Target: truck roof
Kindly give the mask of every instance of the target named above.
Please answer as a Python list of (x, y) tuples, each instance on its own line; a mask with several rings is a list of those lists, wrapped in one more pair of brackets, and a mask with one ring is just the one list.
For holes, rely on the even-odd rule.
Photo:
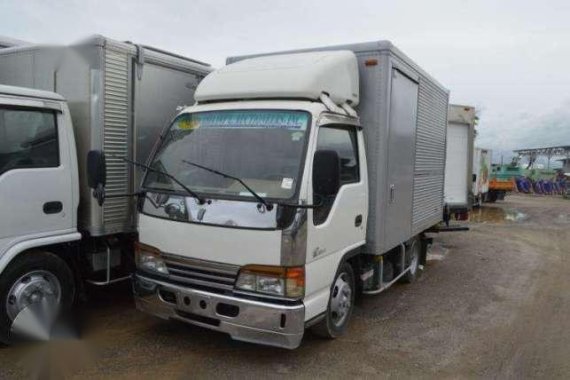
[(54, 92), (47, 91), (28, 88), (4, 85), (0, 85), (0, 95), (6, 95), (45, 99), (60, 101), (65, 101), (65, 99), (60, 95)]
[(318, 100), (323, 94), (327, 94), (333, 102), (339, 105), (347, 103), (355, 107), (359, 101), (359, 79), (357, 59), (353, 52), (345, 50), (333, 51), (309, 52), (291, 54), (273, 55), (248, 59), (220, 68), (209, 75), (199, 84), (195, 94), (195, 98), (198, 102), (217, 100), (256, 99), (305, 99)]
[(477, 117), (475, 107), (467, 105), (449, 104), (448, 111), (448, 123), (465, 124), (470, 125), (474, 125)]
[(15, 46), (28, 45), (29, 43), (25, 41), (20, 40), (5, 36), (0, 35), (0, 48), (7, 48)]
[(46, 49), (60, 49), (90, 46), (106, 47), (116, 51), (126, 52), (139, 57), (139, 61), (143, 63), (150, 58), (155, 61), (168, 66), (175, 66), (185, 70), (191, 70), (206, 75), (214, 69), (209, 64), (187, 57), (150, 46), (142, 44), (138, 44), (128, 41), (123, 42), (115, 40), (99, 35), (93, 35), (89, 37), (75, 42), (68, 45), (50, 44), (17, 44), (17, 45), (0, 49), (0, 55), (14, 55)]

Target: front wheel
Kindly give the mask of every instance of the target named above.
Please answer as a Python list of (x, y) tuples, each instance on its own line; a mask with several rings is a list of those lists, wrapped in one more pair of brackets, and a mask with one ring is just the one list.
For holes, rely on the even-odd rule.
[(328, 305), (325, 318), (311, 329), (315, 334), (325, 338), (333, 339), (344, 334), (351, 316), (354, 307), (355, 293), (356, 291), (354, 273), (352, 267), (347, 263), (343, 263), (337, 273), (331, 288)]
[(33, 251), (15, 259), (0, 276), (0, 343), (9, 344), (15, 340), (12, 331), (12, 324), (19, 314), (24, 309), (49, 311), (54, 313), (71, 306), (74, 294), (74, 284), (72, 272), (64, 261), (54, 254), (46, 252)]

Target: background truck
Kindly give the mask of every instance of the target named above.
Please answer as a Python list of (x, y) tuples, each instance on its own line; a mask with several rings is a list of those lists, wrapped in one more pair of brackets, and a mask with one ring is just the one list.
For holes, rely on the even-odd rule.
[[(135, 202), (124, 196), (138, 187), (138, 173), (124, 162), (123, 158), (144, 161), (163, 128), (176, 113), (176, 107), (194, 102), (193, 96), (197, 83), (211, 70), (208, 65), (149, 47), (114, 41), (98, 36), (76, 45), (65, 47), (25, 46), (0, 50), (0, 83), (31, 87), (59, 93), (1, 86), (0, 95), (0, 341), (10, 341), (10, 324), (19, 312), (27, 307), (44, 301), (55, 306), (71, 302), (77, 286), (86, 281), (95, 285), (103, 285), (126, 279), (133, 268), (132, 244), (136, 237)], [(86, 169), (88, 152), (94, 149), (105, 149), (107, 156), (106, 202), (102, 208), (93, 197), (87, 183)]]
[(479, 207), (488, 196), (490, 177), (491, 173), (492, 151), (488, 149), (478, 148), (474, 148), (473, 165), (472, 191), (473, 197), (473, 206)]
[(516, 178), (523, 176), (524, 172), (522, 168), (519, 167), (517, 162), (514, 160), (509, 164), (492, 164), (491, 173), (489, 183), (489, 190), (485, 202), (493, 203), (499, 200), (504, 200), (505, 196), (516, 189)]
[[(136, 249), (137, 272), (134, 281), (137, 308), (162, 318), (180, 320), (226, 333), (239, 340), (290, 348), (299, 347), (306, 327), (313, 327), (321, 336), (336, 337), (346, 331), (357, 291), (375, 295), (399, 280), (413, 282), (426, 258), (427, 232), (442, 220), (446, 125), (449, 92), (388, 41), (321, 48), (266, 56), (229, 58), (227, 66), (212, 73), (201, 82), (195, 96), (198, 103), (182, 111), (165, 132), (149, 164), (142, 187), (139, 239)], [(104, 184), (104, 170), (91, 171), (92, 184)]]
[(459, 220), (465, 220), (472, 205), (472, 201), (471, 192), (473, 184), (472, 174), (475, 130), (475, 126), (477, 119), (475, 108), (470, 106), (458, 105), (449, 105), (447, 124), (447, 138), (446, 155), (444, 196), (446, 207), (451, 215), (455, 215)]

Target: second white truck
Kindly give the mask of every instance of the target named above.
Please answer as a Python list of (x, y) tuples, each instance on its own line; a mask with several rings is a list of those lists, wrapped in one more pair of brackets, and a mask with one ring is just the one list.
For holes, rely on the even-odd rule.
[(474, 140), (475, 136), (475, 126), (477, 119), (475, 108), (470, 106), (450, 104), (448, 112), (448, 118), (447, 135), (445, 177), (444, 196), (447, 212), (460, 220), (466, 220), (473, 203), (472, 189), (473, 185), (472, 173), (473, 169)]
[[(85, 42), (68, 46), (54, 46), (28, 45), (0, 50), (0, 83), (14, 86), (0, 85), (0, 343), (14, 342), (13, 328), (19, 316), (28, 311), (45, 314), (44, 309), (56, 310), (68, 308), (87, 283), (98, 287), (129, 279), (134, 266), (133, 243), (136, 239), (136, 205), (133, 199), (124, 195), (137, 190), (139, 173), (123, 160), (145, 160), (165, 125), (177, 114), (176, 106), (193, 103), (194, 86), (212, 70), (208, 65), (153, 48), (116, 41), (97, 36)], [(94, 149), (106, 149), (106, 192), (98, 191), (98, 196), (106, 200), (102, 207), (93, 196), (87, 180), (88, 152)]]
[[(205, 77), (194, 94), (198, 103), (183, 110), (162, 135), (142, 185), (134, 289), (138, 309), (166, 319), (175, 319), (227, 333), (235, 339), (293, 349), (299, 346), (308, 326), (327, 338), (345, 333), (358, 291), (375, 295), (398, 281), (413, 282), (426, 259), (427, 231), (442, 220), (446, 127), (448, 92), (388, 41), (316, 49), (250, 58), (231, 58), (228, 65)], [(97, 170), (91, 173), (92, 183), (104, 183), (105, 171)]]

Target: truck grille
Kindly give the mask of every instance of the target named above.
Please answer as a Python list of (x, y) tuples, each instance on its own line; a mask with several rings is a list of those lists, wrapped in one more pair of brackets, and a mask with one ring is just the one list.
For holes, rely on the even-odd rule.
[(165, 256), (165, 262), (169, 272), (169, 278), (173, 281), (213, 289), (220, 291), (232, 291), (239, 271), (239, 266), (219, 263), (202, 260), (185, 258), (171, 255)]

